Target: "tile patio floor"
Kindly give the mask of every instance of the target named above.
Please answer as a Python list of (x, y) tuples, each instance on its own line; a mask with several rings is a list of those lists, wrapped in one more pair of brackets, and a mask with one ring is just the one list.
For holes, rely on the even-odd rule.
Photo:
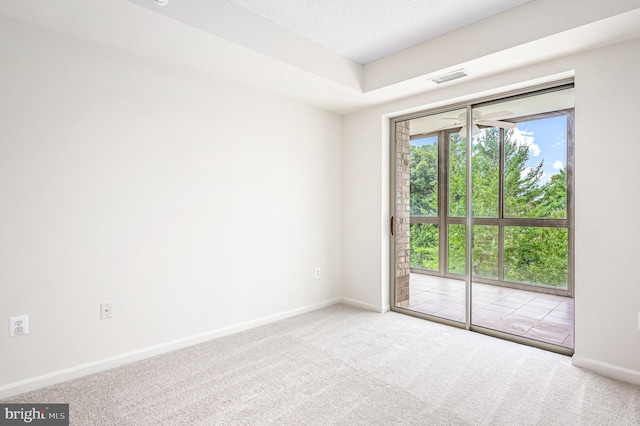
[[(478, 283), (472, 283), (472, 324), (573, 349), (573, 333), (574, 303), (572, 298), (545, 294)], [(410, 279), (410, 300), (397, 305), (411, 310), (464, 323), (465, 299), (465, 281), (412, 273)]]

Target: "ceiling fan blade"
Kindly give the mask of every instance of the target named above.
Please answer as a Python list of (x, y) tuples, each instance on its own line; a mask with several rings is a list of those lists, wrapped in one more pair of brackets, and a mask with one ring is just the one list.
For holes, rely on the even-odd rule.
[(506, 110), (502, 111), (500, 111), (487, 114), (481, 114), (479, 117), (480, 121), (481, 120), (496, 118), (500, 117), (501, 118), (508, 117), (513, 115), (513, 112)]
[(509, 129), (515, 128), (517, 124), (513, 123), (504, 121), (488, 120), (482, 119), (478, 121), (478, 124), (485, 125), (485, 126), (498, 127)]
[(466, 112), (463, 112), (459, 114), (457, 118), (451, 117), (441, 117), (441, 119), (450, 120), (456, 120), (462, 123), (465, 123), (466, 121)]

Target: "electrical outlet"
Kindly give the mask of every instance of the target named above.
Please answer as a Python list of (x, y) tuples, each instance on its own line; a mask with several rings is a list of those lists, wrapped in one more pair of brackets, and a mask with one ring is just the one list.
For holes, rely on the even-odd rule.
[(29, 332), (29, 326), (28, 315), (24, 314), (26, 315), (22, 315), (9, 318), (9, 333), (10, 337), (15, 337), (28, 334)]
[(316, 267), (315, 270), (315, 278), (320, 278), (321, 274), (321, 269), (320, 267)]
[(100, 318), (103, 319), (108, 319), (112, 318), (112, 303), (110, 302), (106, 302), (101, 304), (101, 309)]

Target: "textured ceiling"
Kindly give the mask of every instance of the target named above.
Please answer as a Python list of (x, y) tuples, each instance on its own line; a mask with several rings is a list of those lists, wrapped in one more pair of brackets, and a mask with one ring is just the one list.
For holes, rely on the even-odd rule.
[[(434, 105), (439, 96), (451, 101), (467, 99), (471, 86), (476, 96), (484, 96), (574, 76), (572, 62), (562, 58), (640, 37), (640, 0), (623, 0), (592, 2), (584, 8), (584, 0), (535, 0), (408, 48), (399, 44), (386, 52), (398, 52), (368, 63), (364, 66), (244, 8), (229, 0), (170, 0), (166, 7), (158, 7), (154, 0), (32, 0), (0, 1), (0, 33), (13, 34), (8, 30), (19, 22), (113, 49), (113, 53), (128, 54), (151, 61), (161, 70), (188, 73), (189, 78), (199, 78), (218, 88), (218, 81), (229, 81), (339, 114), (346, 114), (376, 105), (431, 92), (433, 96), (419, 98)], [(430, 78), (461, 68), (467, 70), (471, 76), (438, 85)], [(0, 47), (16, 42), (27, 43), (30, 33), (25, 29), (25, 39), (0, 37)], [(393, 0), (388, 2), (396, 6), (408, 0)], [(263, 0), (271, 6), (282, 0)], [(407, 8), (402, 8), (406, 16), (414, 16)], [(355, 2), (364, 0), (347, 0), (349, 9)], [(337, 31), (333, 25), (327, 35)], [(316, 0), (324, 3), (338, 0)], [(433, 0), (421, 0), (423, 5)], [(350, 38), (339, 33), (341, 39)], [(457, 0), (446, 0), (448, 5)]]
[(489, 17), (526, 3), (531, 0), (337, 0), (227, 0), (302, 36), (326, 47), (342, 56), (364, 64)]

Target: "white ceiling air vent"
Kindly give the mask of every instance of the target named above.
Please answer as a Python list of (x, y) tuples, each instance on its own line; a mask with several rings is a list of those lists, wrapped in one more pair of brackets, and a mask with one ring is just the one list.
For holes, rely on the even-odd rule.
[(438, 84), (458, 79), (469, 75), (466, 70), (462, 69), (454, 71), (453, 71), (449, 73), (433, 78), (432, 81)]

